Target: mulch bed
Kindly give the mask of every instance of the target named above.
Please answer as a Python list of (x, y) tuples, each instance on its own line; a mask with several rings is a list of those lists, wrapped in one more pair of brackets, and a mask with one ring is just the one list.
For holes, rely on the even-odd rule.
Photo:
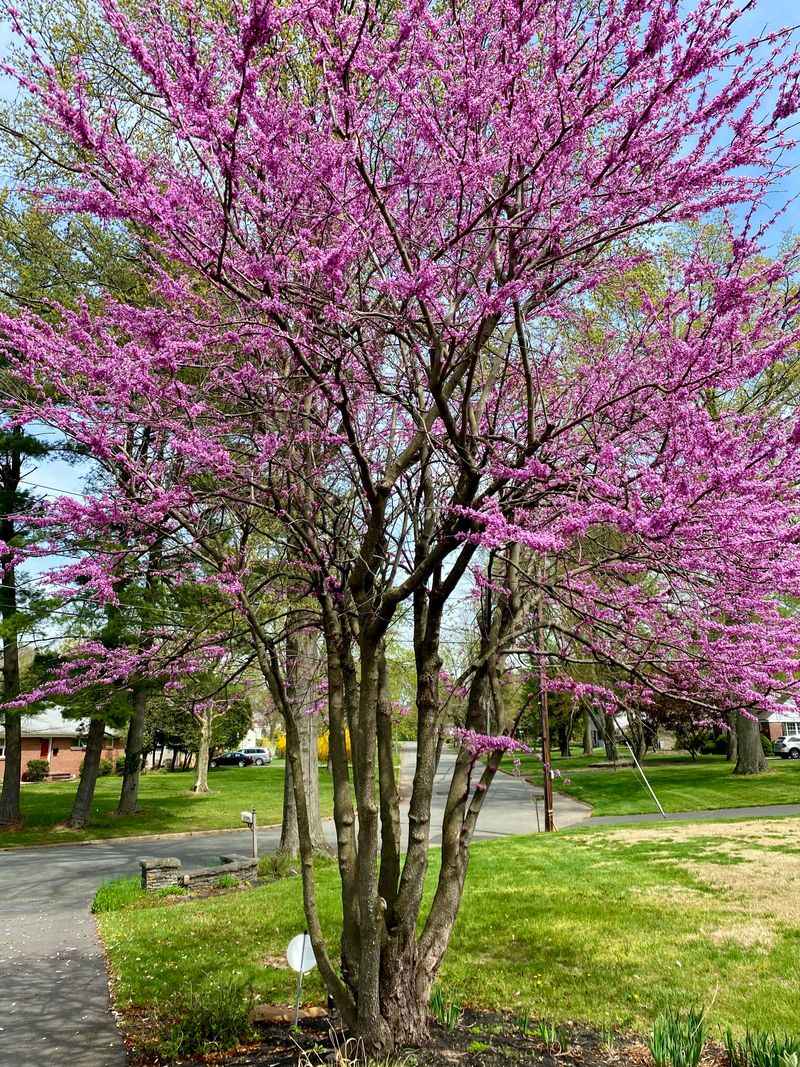
[[(653, 1067), (649, 1052), (638, 1036), (617, 1034), (611, 1039), (579, 1026), (559, 1027), (559, 1042), (549, 1046), (542, 1042), (534, 1022), (527, 1027), (517, 1019), (497, 1013), (465, 1011), (458, 1025), (452, 1031), (432, 1022), (429, 1040), (422, 1049), (411, 1049), (395, 1054), (398, 1067), (551, 1067)], [(208, 1057), (192, 1062), (192, 1067), (211, 1063), (234, 1067), (323, 1067), (334, 1065), (364, 1064), (364, 1057), (356, 1058), (355, 1042), (346, 1043), (346, 1035), (335, 1029), (330, 1019), (309, 1019), (296, 1029), (280, 1024), (263, 1027), (263, 1041), (256, 1047), (232, 1055)], [(725, 1061), (721, 1051), (711, 1049), (704, 1057), (701, 1067), (717, 1067)], [(337, 1058), (337, 1049), (347, 1054)]]

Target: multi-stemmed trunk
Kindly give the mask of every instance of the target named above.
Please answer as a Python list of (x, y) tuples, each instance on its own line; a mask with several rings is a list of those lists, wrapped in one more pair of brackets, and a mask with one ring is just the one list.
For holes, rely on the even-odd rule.
[(89, 822), (94, 794), (100, 766), (105, 734), (105, 720), (93, 717), (90, 722), (87, 738), (83, 765), (73, 806), (67, 825), (73, 829), (84, 829)]
[(760, 730), (758, 721), (747, 716), (740, 714), (736, 716), (737, 754), (737, 760), (733, 773), (739, 775), (753, 775), (768, 771), (768, 765), (763, 749)]
[[(339, 967), (329, 954), (317, 912), (309, 815), (305, 792), (300, 731), (294, 717), (287, 717), (287, 762), (291, 768), (297, 811), (306, 916), (320, 971), (350, 1030), (363, 1040), (370, 1053), (386, 1054), (399, 1046), (420, 1044), (428, 1033), (427, 1003), (456, 919), (466, 877), (470, 844), (480, 809), (500, 761), (498, 753), (488, 755), (485, 768), (471, 751), (460, 749), (443, 822), (442, 864), (432, 906), (421, 923), (422, 896), (430, 857), (431, 804), (444, 720), (439, 684), (442, 663), (439, 654), (441, 620), (447, 597), (425, 590), (414, 601), (414, 621), (418, 725), (417, 758), (409, 807), (409, 835), (404, 859), (400, 839), (399, 794), (391, 753), (391, 711), (386, 682), (385, 651), (382, 636), (365, 612), (358, 625), (357, 679), (351, 650), (352, 632), (331, 601), (324, 606), (323, 623), (326, 643), (331, 749), (334, 783), (334, 813), (341, 884), (343, 923)], [(508, 729), (501, 686), (503, 664), (497, 648), (517, 617), (519, 606), (511, 596), (512, 605), (497, 614), (482, 641), (480, 659), (470, 687), (466, 726), (479, 732), (484, 729), (488, 696), (498, 731)], [(279, 705), (288, 696), (274, 668), (266, 670)], [(352, 783), (345, 753), (345, 725), (350, 728), (353, 750)], [(505, 582), (514, 587), (514, 568), (510, 566)]]
[(117, 814), (121, 816), (135, 814), (138, 809), (139, 784), (144, 752), (145, 719), (146, 715), (148, 690), (144, 684), (134, 685), (132, 714), (127, 734), (122, 784)]

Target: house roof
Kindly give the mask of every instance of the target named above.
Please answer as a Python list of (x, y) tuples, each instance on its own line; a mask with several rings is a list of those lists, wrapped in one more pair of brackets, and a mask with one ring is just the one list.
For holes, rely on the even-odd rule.
[[(89, 727), (89, 718), (77, 720), (64, 717), (62, 708), (54, 706), (34, 715), (23, 715), (21, 719), (23, 737), (65, 737), (72, 738), (86, 735)], [(0, 736), (4, 736), (4, 727), (0, 722)], [(107, 733), (114, 734), (118, 732), (107, 727)]]
[(759, 720), (763, 722), (773, 722), (796, 721), (800, 716), (800, 709), (793, 704), (787, 707), (785, 711), (775, 712), (763, 712), (759, 714)]

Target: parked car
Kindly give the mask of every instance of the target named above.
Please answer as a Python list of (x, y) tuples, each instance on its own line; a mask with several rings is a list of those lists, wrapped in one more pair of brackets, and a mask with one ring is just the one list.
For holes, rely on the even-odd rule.
[(272, 753), (269, 749), (262, 747), (247, 747), (239, 750), (246, 755), (252, 757), (254, 763), (258, 766), (262, 766), (271, 763), (272, 759)]
[(241, 751), (235, 751), (231, 752), (226, 752), (221, 755), (213, 757), (210, 761), (209, 766), (213, 768), (225, 766), (237, 766), (242, 767), (254, 765), (254, 759), (249, 755)]
[(776, 740), (773, 747), (775, 755), (785, 759), (800, 759), (800, 734), (789, 735), (784, 736)]

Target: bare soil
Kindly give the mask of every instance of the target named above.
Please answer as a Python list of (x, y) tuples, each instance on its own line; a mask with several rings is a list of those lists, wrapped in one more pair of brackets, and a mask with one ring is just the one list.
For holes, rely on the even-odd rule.
[[(537, 1024), (497, 1013), (465, 1011), (455, 1029), (446, 1029), (435, 1023), (431, 1023), (430, 1038), (424, 1048), (402, 1050), (392, 1059), (380, 1062), (395, 1067), (553, 1067), (653, 1067), (649, 1052), (637, 1035), (615, 1033), (602, 1035), (576, 1025), (558, 1027), (558, 1041), (547, 1043), (539, 1036)], [(259, 1045), (228, 1056), (217, 1055), (193, 1061), (190, 1067), (213, 1063), (236, 1067), (364, 1067), (366, 1060), (357, 1043), (335, 1028), (329, 1019), (306, 1020), (299, 1028), (277, 1025), (262, 1028), (263, 1040)], [(724, 1061), (723, 1050), (708, 1046), (700, 1067), (719, 1067)]]

